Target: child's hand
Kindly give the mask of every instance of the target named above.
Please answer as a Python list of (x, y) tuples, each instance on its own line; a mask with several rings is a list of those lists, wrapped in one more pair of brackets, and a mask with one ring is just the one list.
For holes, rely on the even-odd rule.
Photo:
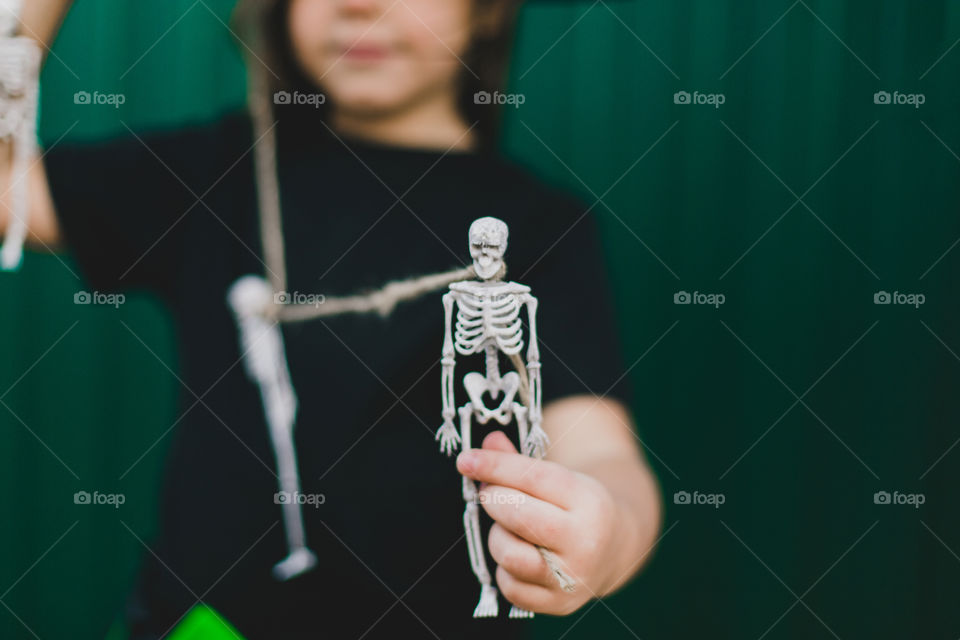
[[(604, 485), (590, 476), (570, 470), (558, 463), (530, 458), (519, 454), (503, 432), (497, 431), (487, 436), (480, 450), (474, 449), (462, 452), (457, 459), (457, 468), (463, 475), (485, 484), (480, 491), (480, 504), (495, 521), (488, 539), (489, 553), (497, 564), (496, 582), (504, 596), (513, 604), (534, 612), (559, 615), (572, 613), (592, 598), (602, 596), (625, 569), (617, 566), (616, 548), (621, 535), (619, 507)], [(535, 544), (553, 551), (560, 559), (562, 568), (576, 583), (576, 590), (567, 593), (561, 589)]]

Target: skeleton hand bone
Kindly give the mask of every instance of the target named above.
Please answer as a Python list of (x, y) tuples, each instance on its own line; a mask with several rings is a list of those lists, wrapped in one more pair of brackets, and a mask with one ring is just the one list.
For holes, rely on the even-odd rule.
[(452, 420), (444, 420), (443, 424), (438, 430), (435, 439), (440, 441), (440, 451), (449, 456), (456, 450), (460, 442), (460, 437)]
[(549, 439), (546, 433), (542, 428), (539, 423), (534, 423), (529, 432), (522, 445), (522, 451), (524, 455), (536, 458), (543, 458), (549, 444)]

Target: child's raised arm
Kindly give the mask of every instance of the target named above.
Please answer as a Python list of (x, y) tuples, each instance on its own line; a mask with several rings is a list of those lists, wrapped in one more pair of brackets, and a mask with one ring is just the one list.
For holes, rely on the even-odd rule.
[(62, 21), (73, 0), (21, 0), (23, 4), (21, 16), (19, 33), (35, 39), (42, 44), (45, 53), (50, 48)]

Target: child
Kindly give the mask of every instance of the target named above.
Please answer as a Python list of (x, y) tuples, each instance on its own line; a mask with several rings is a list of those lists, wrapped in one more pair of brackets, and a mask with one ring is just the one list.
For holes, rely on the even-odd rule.
[[(484, 484), (479, 501), (490, 518), (485, 550), (499, 591), (508, 602), (530, 611), (563, 616), (621, 587), (639, 569), (658, 535), (661, 505), (656, 483), (639, 450), (628, 411), (629, 385), (613, 334), (614, 324), (595, 221), (581, 204), (547, 187), (496, 155), (497, 107), (473, 96), (501, 89), (517, 5), (508, 0), (259, 0), (242, 13), (266, 34), (261, 62), (274, 80), (277, 151), (286, 268), (290, 294), (344, 296), (388, 281), (467, 265), (466, 231), (472, 220), (490, 214), (509, 224), (508, 277), (528, 285), (538, 298), (545, 429), (552, 441), (544, 462), (520, 456), (508, 434), (475, 424), (474, 448), (452, 461), (436, 451), (443, 310), (437, 294), (399, 305), (388, 318), (353, 314), (283, 327), (290, 372), (300, 400), (296, 433), (302, 492), (323, 499), (304, 509), (307, 538), (318, 559), (313, 570), (281, 583), (269, 571), (285, 552), (272, 453), (257, 389), (246, 377), (225, 291), (240, 275), (265, 273), (259, 237), (250, 119), (242, 112), (179, 131), (126, 135), (99, 145), (58, 145), (31, 175), (31, 237), (36, 244), (71, 248), (93, 289), (145, 289), (163, 298), (176, 320), (184, 395), (167, 469), (158, 536), (151, 542), (126, 614), (134, 638), (165, 638), (198, 603), (213, 608), (245, 638), (523, 637), (523, 620), (472, 618), (479, 589), (464, 548), (460, 473)], [(561, 590), (535, 544), (552, 551), (577, 585), (572, 592)]]

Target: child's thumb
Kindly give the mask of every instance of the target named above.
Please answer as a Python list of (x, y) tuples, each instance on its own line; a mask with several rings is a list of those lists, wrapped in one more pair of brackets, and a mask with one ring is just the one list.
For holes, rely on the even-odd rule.
[(482, 445), (482, 449), (498, 451), (509, 453), (518, 453), (517, 449), (503, 431), (498, 430), (488, 434), (484, 439)]

